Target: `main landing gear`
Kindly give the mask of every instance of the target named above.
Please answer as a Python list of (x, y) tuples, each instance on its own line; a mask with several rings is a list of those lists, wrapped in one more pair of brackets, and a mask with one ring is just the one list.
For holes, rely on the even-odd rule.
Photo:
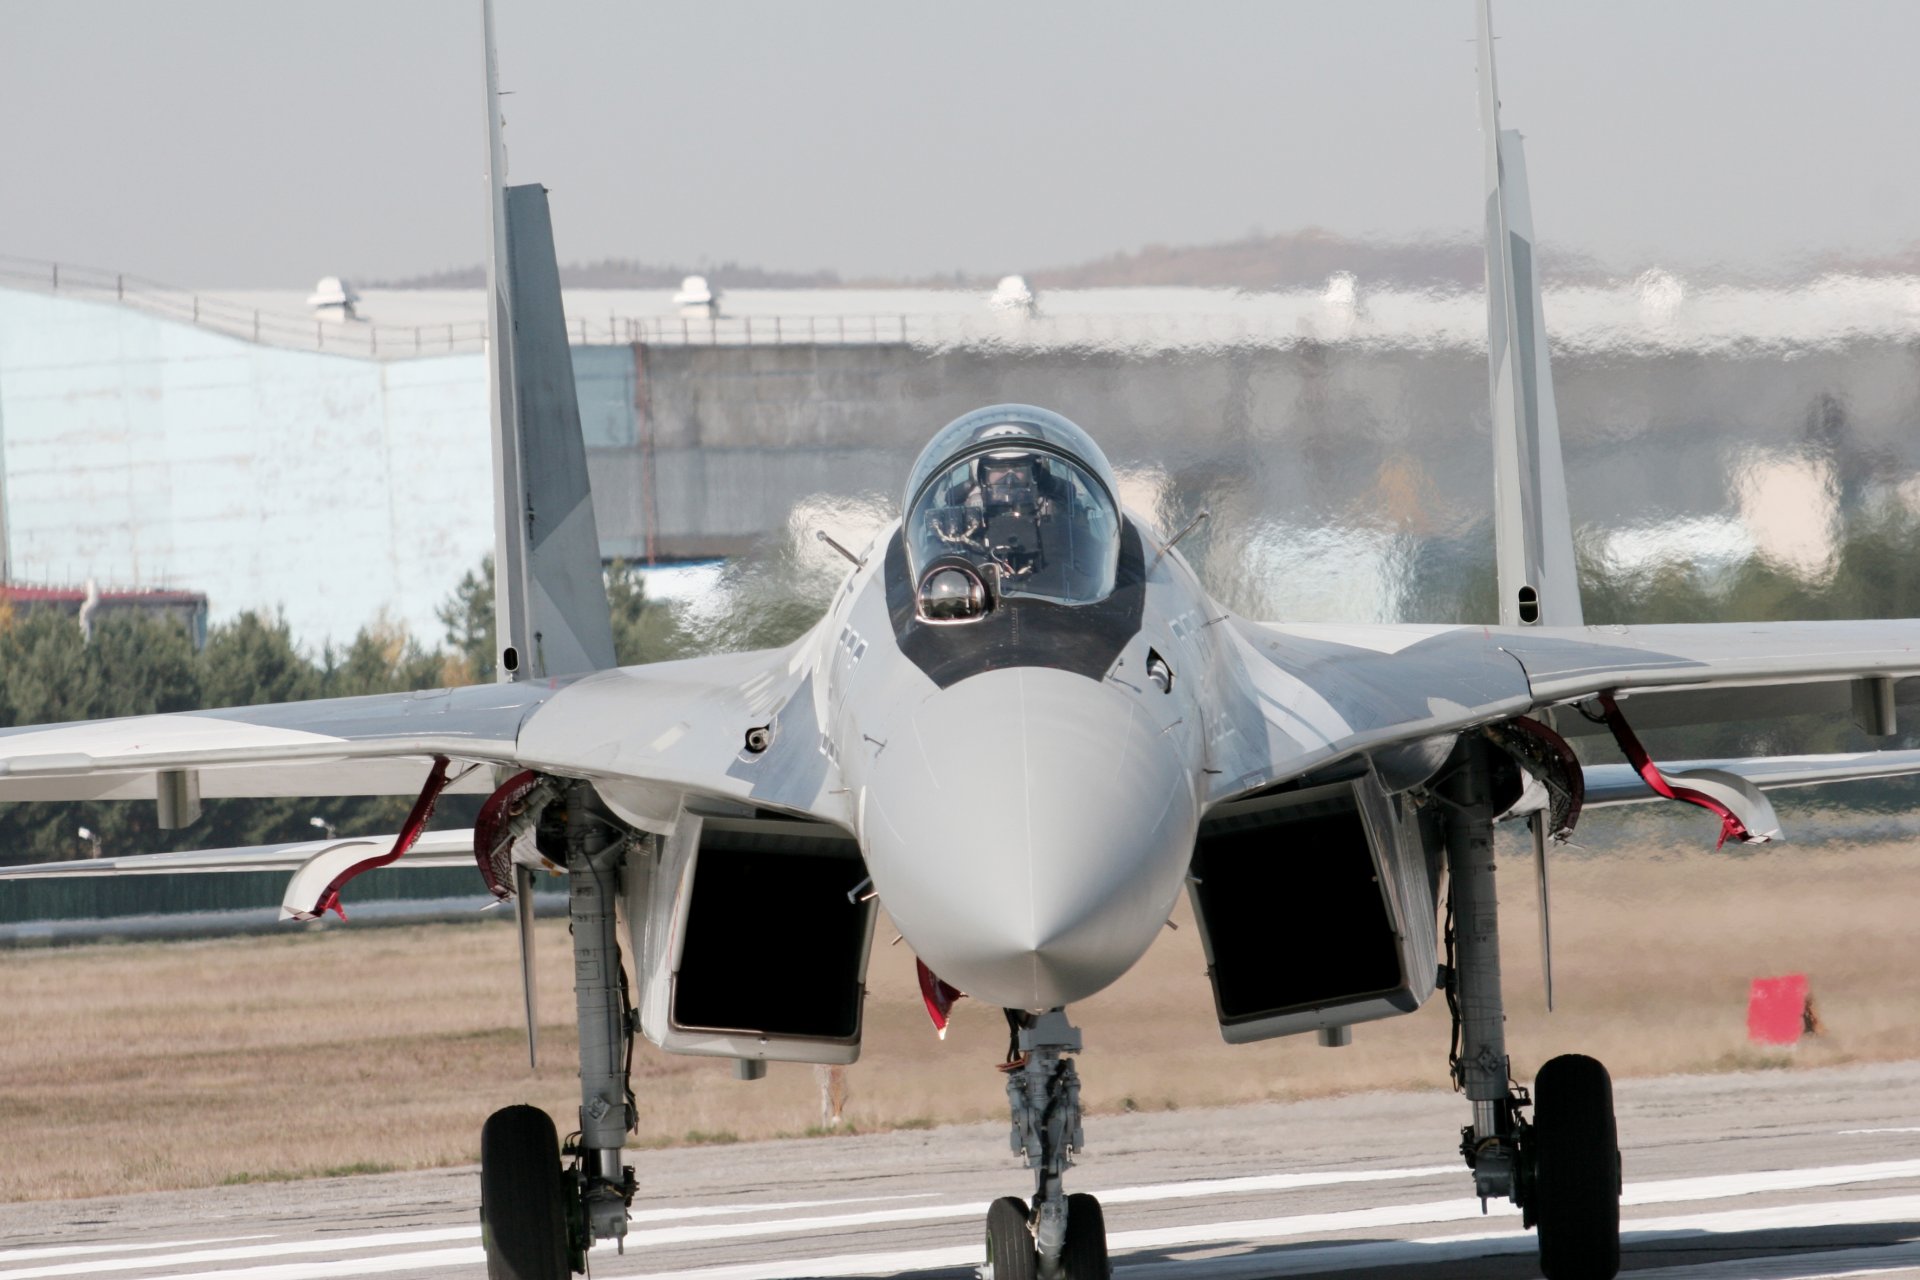
[[(515, 1106), (493, 1113), (482, 1130), (481, 1217), (489, 1280), (563, 1280), (573, 1272), (585, 1272), (587, 1251), (596, 1240), (623, 1240), (635, 1187), (633, 1170), (621, 1163), (623, 1140), (637, 1119), (628, 1077), (636, 1024), (620, 960), (615, 909), (629, 835), (599, 807), (588, 784), (571, 785), (563, 804), (550, 804), (539, 831), (542, 851), (563, 852), (568, 869), (582, 1096), (578, 1132), (562, 1149), (552, 1120), (537, 1107)], [(571, 1167), (562, 1169), (561, 1156), (572, 1157)]]
[[(1537, 1228), (1541, 1269), (1548, 1280), (1612, 1280), (1619, 1270), (1619, 1205), (1621, 1173), (1610, 1078), (1600, 1062), (1577, 1054), (1553, 1058), (1538, 1071), (1533, 1097), (1512, 1083), (1505, 1041), (1492, 826), (1497, 810), (1498, 768), (1506, 764), (1485, 739), (1469, 736), (1436, 795), (1444, 806), (1449, 888), (1445, 990), (1454, 1025), (1451, 1061), (1453, 1080), (1472, 1103), (1472, 1123), (1463, 1129), (1461, 1149), (1481, 1199), (1508, 1198), (1522, 1209), (1525, 1225)], [(1521, 1113), (1530, 1105), (1534, 1114), (1530, 1123)]]
[(1010, 1012), (1016, 1053), (1006, 1067), (1014, 1152), (1025, 1156), (1036, 1177), (1032, 1204), (1011, 1196), (991, 1204), (986, 1221), (985, 1262), (979, 1273), (982, 1280), (1110, 1280), (1103, 1210), (1096, 1198), (1087, 1194), (1064, 1194), (1063, 1176), (1083, 1142), (1078, 1076), (1069, 1054), (1081, 1050), (1080, 1031), (1069, 1024), (1062, 1008), (1035, 1015)]

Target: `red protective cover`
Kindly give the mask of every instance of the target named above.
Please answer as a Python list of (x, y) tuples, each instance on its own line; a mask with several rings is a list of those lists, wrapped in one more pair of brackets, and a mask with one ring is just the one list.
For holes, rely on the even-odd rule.
[(1783, 976), (1754, 979), (1751, 984), (1748, 1014), (1748, 1035), (1751, 1042), (1769, 1045), (1791, 1045), (1797, 1043), (1803, 1032), (1809, 984), (1805, 974), (1792, 974)]
[(1722, 826), (1716, 849), (1721, 848), (1730, 837), (1744, 843), (1764, 842), (1749, 832), (1739, 817), (1714, 797), (1689, 787), (1670, 783), (1652, 760), (1620, 712), (1612, 694), (1602, 693), (1597, 697), (1613, 736), (1632, 766), (1651, 789), (1660, 796), (1705, 808), (1721, 818)]
[(944, 1040), (953, 1004), (965, 994), (938, 978), (924, 963), (916, 958), (917, 975), (925, 1007), (939, 1037)]

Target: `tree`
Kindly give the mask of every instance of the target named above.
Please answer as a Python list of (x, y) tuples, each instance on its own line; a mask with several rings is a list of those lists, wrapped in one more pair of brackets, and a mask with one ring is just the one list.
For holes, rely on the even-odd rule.
[[(646, 597), (642, 572), (628, 561), (616, 560), (604, 571), (617, 662), (624, 666), (688, 656), (697, 650), (675, 607)], [(447, 683), (482, 683), (495, 677), (496, 625), (493, 558), (485, 557), (477, 570), (468, 571), (436, 613), (444, 627), (450, 670), (466, 678)]]
[(446, 643), (451, 650), (451, 656), (460, 666), (460, 679), (449, 683), (471, 684), (491, 682), (495, 677), (495, 605), (493, 556), (488, 553), (477, 570), (469, 570), (456, 586), (451, 596), (437, 608), (436, 615), (446, 628)]
[[(0, 717), (8, 726), (68, 720), (186, 711), (201, 705), (200, 667), (189, 636), (177, 621), (138, 614), (108, 614), (97, 622), (89, 644), (72, 617), (56, 610), (37, 609), (14, 615), (0, 635)], [(11, 861), (39, 861), (71, 857), (87, 852), (76, 832), (83, 826), (98, 835), (103, 852), (142, 852), (165, 846), (153, 806), (96, 801), (69, 803), (51, 801), (0, 805), (0, 855)]]

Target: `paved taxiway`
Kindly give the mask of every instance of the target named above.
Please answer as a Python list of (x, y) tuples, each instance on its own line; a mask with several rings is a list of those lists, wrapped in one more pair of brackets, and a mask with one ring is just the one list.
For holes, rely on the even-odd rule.
[[(1283, 1276), (1521, 1277), (1534, 1274), (1532, 1241), (1511, 1211), (1482, 1217), (1452, 1147), (1468, 1108), (1455, 1095), (1387, 1094), (1217, 1110), (1089, 1117), (1088, 1148), (1068, 1185), (1103, 1195), (1119, 1280), (1254, 1280)], [(1920, 1276), (1920, 1063), (1622, 1082), (1617, 1089), (1627, 1176), (1625, 1267), (1648, 1280), (1744, 1280), (1749, 1277)], [(637, 1153), (643, 1191), (625, 1258), (596, 1250), (594, 1275), (744, 1280), (914, 1273), (933, 1279), (971, 1276), (986, 1200), (1026, 1189), (1000, 1124), (917, 1132)], [(476, 1172), (472, 1169), (0, 1207), (0, 1280), (79, 1276), (286, 1280), (382, 1275), (473, 1278), (484, 1275), (475, 1220)]]

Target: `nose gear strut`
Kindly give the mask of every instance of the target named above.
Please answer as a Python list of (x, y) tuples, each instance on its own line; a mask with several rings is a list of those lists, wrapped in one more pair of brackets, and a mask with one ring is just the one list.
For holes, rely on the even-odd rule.
[(1035, 1015), (1008, 1011), (1012, 1040), (1009, 1061), (1003, 1065), (1012, 1123), (1010, 1141), (1013, 1152), (1025, 1157), (1036, 1178), (1031, 1205), (1009, 1198), (996, 1202), (987, 1222), (987, 1265), (980, 1270), (984, 1280), (1109, 1280), (1103, 1212), (1096, 1198), (1086, 1194), (1065, 1195), (1062, 1177), (1084, 1142), (1079, 1080), (1071, 1054), (1082, 1050), (1081, 1032), (1069, 1023), (1063, 1008)]

